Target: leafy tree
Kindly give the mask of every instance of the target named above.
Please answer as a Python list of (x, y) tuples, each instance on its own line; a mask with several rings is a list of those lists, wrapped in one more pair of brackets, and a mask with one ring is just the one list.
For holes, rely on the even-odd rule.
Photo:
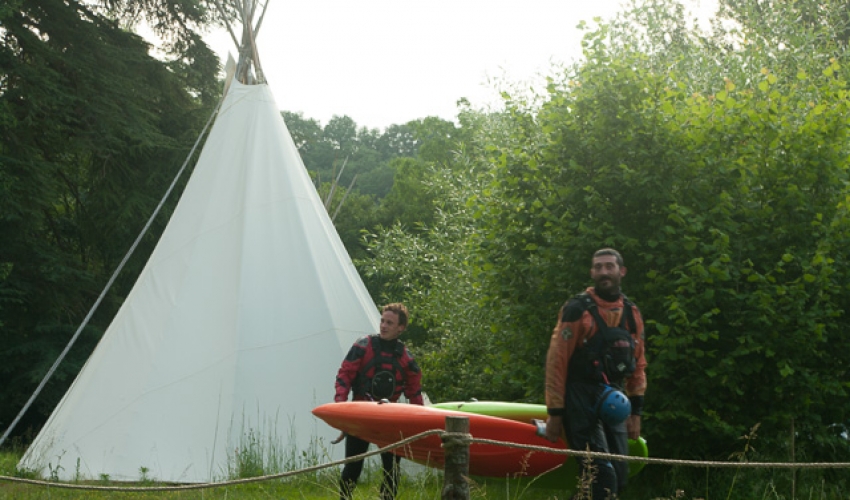
[(382, 200), (378, 214), (379, 222), (387, 226), (397, 222), (410, 229), (429, 224), (433, 219), (436, 199), (441, 195), (426, 185), (429, 174), (428, 164), (412, 158), (399, 158), (393, 162), (394, 174), (392, 188), (388, 195)]
[(847, 0), (799, 0), (790, 3), (771, 0), (720, 0), (720, 17), (733, 20), (743, 26), (749, 36), (763, 37), (765, 45), (777, 48), (784, 46), (792, 49), (799, 48), (807, 43), (806, 38), (813, 33), (820, 32), (823, 36), (822, 40), (827, 45), (838, 44), (846, 47), (850, 38), (850, 13)]
[(357, 262), (373, 295), (381, 300), (403, 300), (411, 307), (415, 328), (408, 334), (426, 375), (425, 389), (433, 400), (482, 399), (503, 397), (507, 394), (523, 395), (515, 386), (516, 369), (501, 371), (500, 363), (505, 357), (505, 338), (499, 329), (492, 330), (487, 314), (492, 311), (479, 302), (481, 291), (473, 266), (480, 243), (476, 222), (479, 214), (473, 201), (481, 197), (488, 177), (470, 159), (477, 156), (460, 154), (464, 147), (472, 149), (480, 146), (475, 139), (482, 130), (491, 131), (500, 127), (501, 118), (467, 110), (462, 115), (461, 129), (454, 132), (459, 136), (468, 137), (468, 144), (452, 143), (452, 163), (447, 165), (408, 159), (397, 160), (398, 172), (392, 191), (381, 205), (387, 225), (368, 235), (369, 248), (374, 257)]
[(412, 129), (419, 145), (417, 153), (420, 159), (427, 162), (433, 162), (440, 165), (451, 165), (453, 158), (453, 154), (457, 149), (457, 145), (460, 140), (460, 132), (452, 122), (435, 117), (428, 117), (423, 119), (409, 122), (408, 126)]
[[(496, 148), (498, 202), (489, 208), (489, 232), (499, 244), (489, 256), (496, 298), (507, 297), (517, 330), (536, 321), (530, 305), (552, 303), (558, 277), (548, 269), (561, 269), (564, 283), (586, 283), (587, 256), (596, 247), (612, 244), (631, 256), (631, 268), (650, 270), (647, 275), (630, 275), (628, 283), (652, 320), (653, 385), (664, 395), (653, 418), (677, 424), (665, 430), (664, 444), (699, 435), (711, 437), (680, 451), (699, 456), (727, 454), (717, 443), (730, 444), (749, 427), (759, 422), (775, 436), (786, 433), (791, 421), (808, 420), (807, 431), (822, 434), (827, 424), (818, 415), (841, 409), (825, 406), (847, 391), (834, 373), (805, 376), (793, 367), (819, 371), (829, 353), (799, 352), (793, 345), (817, 345), (825, 335), (831, 344), (844, 341), (840, 304), (812, 306), (807, 297), (820, 297), (839, 282), (815, 286), (826, 264), (840, 254), (820, 255), (822, 220), (831, 220), (844, 195), (846, 99), (837, 61), (813, 75), (798, 71), (775, 74), (766, 47), (754, 47), (729, 56), (732, 63), (747, 59), (752, 69), (739, 89), (731, 78), (716, 78), (710, 95), (701, 92), (715, 72), (693, 72), (693, 59), (680, 64), (675, 56), (700, 49), (692, 46), (673, 52), (664, 72), (653, 71), (659, 58), (672, 52), (640, 46), (624, 25), (604, 28), (586, 38), (586, 60), (562, 89), (552, 87), (552, 97), (535, 118), (515, 110), (519, 140)], [(794, 396), (806, 388), (819, 387), (824, 407), (816, 411)], [(724, 54), (702, 52), (700, 60), (711, 67), (730, 68)], [(658, 31), (658, 44), (670, 49), (666, 30)]]
[(386, 130), (379, 138), (376, 143), (376, 148), (385, 158), (406, 157), (415, 157), (418, 152), (420, 142), (416, 137), (410, 122), (402, 125), (391, 125)]
[[(431, 166), (418, 171), (420, 176), (413, 187), (434, 204), (429, 223), (417, 222), (415, 231), (401, 222), (408, 218), (403, 216), (389, 227), (367, 236), (372, 258), (358, 263), (373, 296), (382, 302), (404, 300), (411, 309), (413, 318), (412, 329), (407, 335), (427, 376), (424, 389), (434, 401), (479, 398), (498, 393), (493, 386), (502, 387), (492, 379), (499, 377), (482, 358), (491, 349), (487, 336), (481, 334), (487, 326), (478, 307), (469, 305), (478, 292), (468, 261), (476, 245), (471, 207), (466, 206), (466, 201), (475, 191), (476, 178), (465, 172)], [(395, 194), (403, 182), (395, 185), (389, 199)]]
[[(839, 354), (850, 349), (846, 315), (846, 216), (848, 140), (846, 53), (842, 44), (827, 43), (830, 27), (794, 23), (792, 9), (764, 17), (758, 30), (739, 25), (707, 36), (689, 29), (682, 7), (671, 1), (649, 1), (585, 35), (583, 61), (552, 77), (542, 103), (507, 91), (503, 118), (476, 122), (473, 143), (454, 164), (471, 166), (476, 175), (466, 204), (454, 215), (442, 213), (426, 228), (402, 237), (399, 226), (375, 237), (377, 248), (388, 248), (375, 263), (375, 274), (402, 275), (407, 300), (440, 301), (436, 296), (466, 289), (470, 277), (477, 293), (441, 311), (431, 309), (430, 325), (451, 324), (438, 343), (476, 356), (474, 365), (492, 370), (499, 399), (542, 401), (543, 357), (558, 308), (572, 294), (587, 286), (591, 252), (605, 245), (622, 250), (631, 272), (624, 285), (647, 317), (650, 388), (645, 431), (660, 456), (725, 459), (739, 447), (738, 438), (760, 424), (759, 458), (771, 459), (839, 457), (849, 446), (829, 429), (849, 415), (847, 363)], [(480, 380), (460, 359), (428, 353), (440, 380), (454, 382), (439, 394), (463, 396), (480, 388)], [(441, 231), (451, 235), (459, 227), (475, 241), (449, 266), (437, 245)], [(449, 317), (468, 308), (475, 312), (466, 329)], [(759, 33), (785, 33), (783, 47)], [(433, 279), (445, 269), (458, 279)], [(838, 491), (847, 480), (831, 476)], [(771, 476), (780, 485), (787, 484), (787, 476)], [(400, 266), (412, 261), (410, 274)], [(388, 259), (393, 251), (406, 258)]]
[(397, 160), (392, 160), (389, 162), (382, 162), (376, 167), (362, 175), (358, 174), (356, 185), (358, 191), (366, 195), (370, 195), (376, 200), (380, 200), (386, 197), (393, 187), (395, 171), (394, 166)]
[[(89, 8), (103, 17), (117, 21), (127, 28), (131, 28), (144, 21), (163, 42), (162, 49), (176, 60), (183, 58), (190, 64), (218, 64), (217, 58), (202, 40), (202, 35), (208, 26), (225, 24), (224, 17), (232, 21), (238, 17), (238, 13), (231, 8), (228, 2), (220, 2), (199, 0), (94, 0), (83, 3)], [(212, 83), (216, 80), (205, 77), (203, 71), (197, 71), (198, 82)], [(193, 66), (186, 66), (187, 70), (194, 71)], [(219, 11), (218, 4), (223, 8), (224, 12)]]
[[(218, 67), (196, 65), (191, 72), (181, 71), (185, 60), (165, 64), (148, 55), (149, 46), (138, 36), (119, 28), (116, 23), (80, 4), (49, 0), (18, 1), (0, 10), (2, 41), (0, 48), (0, 236), (0, 267), (4, 270), (0, 284), (0, 339), (6, 347), (0, 356), (4, 406), (0, 410), (0, 421), (8, 425), (74, 332), (183, 161), (215, 99), (211, 85)], [(40, 424), (76, 374), (143, 263), (162, 226), (161, 220), (128, 268), (93, 320), (19, 429)], [(191, 86), (201, 80), (204, 86)]]
[(317, 120), (309, 118), (305, 118), (301, 112), (295, 113), (282, 110), (281, 114), (295, 145), (299, 149), (299, 154), (303, 157), (307, 155), (322, 141), (323, 133), (321, 126)]
[(324, 136), (337, 149), (346, 153), (350, 153), (354, 151), (358, 143), (356, 122), (347, 116), (333, 116), (324, 129)]
[(362, 194), (355, 190), (349, 190), (347, 186), (336, 186), (330, 200), (327, 202), (331, 187), (331, 183), (323, 183), (318, 190), (320, 198), (326, 201), (328, 212), (332, 219), (337, 232), (351, 258), (356, 259), (365, 257), (367, 252), (365, 243), (363, 239), (363, 233), (367, 228), (372, 227), (376, 224), (376, 214), (377, 206), (372, 196)]
[[(490, 161), (494, 171), (493, 193), (483, 205), (481, 279), (486, 301), (498, 306), (491, 316), (517, 340), (512, 362), (525, 368), (541, 362), (546, 333), (561, 302), (587, 284), (588, 257), (595, 248), (612, 245), (623, 251), (632, 270), (625, 285), (649, 318), (650, 380), (648, 432), (657, 452), (667, 456), (726, 458), (749, 428), (760, 423), (764, 457), (823, 456), (848, 446), (828, 435), (829, 424), (847, 419), (846, 363), (835, 358), (835, 348), (848, 349), (843, 270), (847, 255), (833, 229), (844, 225), (847, 165), (845, 56), (838, 46), (818, 47), (822, 33), (798, 29), (797, 45), (780, 51), (754, 42), (732, 51), (717, 50), (716, 38), (708, 42), (684, 32), (676, 9), (653, 2), (632, 14), (644, 21), (637, 30), (632, 17), (590, 33), (585, 39), (585, 61), (550, 86), (550, 97), (538, 113), (508, 99), (514, 130), (510, 139), (492, 143)], [(541, 370), (526, 377), (532, 396), (542, 390)]]
[(372, 195), (378, 199), (383, 198), (389, 191), (392, 185), (392, 170), (388, 162), (399, 154), (386, 147), (385, 136), (377, 131), (358, 127), (352, 118), (335, 116), (324, 129), (315, 119), (305, 119), (301, 113), (282, 112), (284, 119), (295, 142), (304, 163), (319, 184), (336, 182), (341, 186), (354, 186), (357, 191), (363, 194)]
[(455, 167), (454, 155), (462, 145), (463, 132), (456, 127), (454, 123), (434, 117), (408, 122), (404, 129), (409, 130), (412, 141), (408, 141), (408, 145), (417, 147), (417, 155), (412, 158), (402, 157), (392, 160), (389, 165), (394, 174), (392, 188), (382, 200), (378, 215), (380, 223), (388, 227), (397, 222), (410, 229), (422, 226), (430, 226), (434, 220), (438, 202), (443, 195), (436, 187), (440, 183), (432, 183), (430, 179), (434, 174), (432, 166), (451, 169)]

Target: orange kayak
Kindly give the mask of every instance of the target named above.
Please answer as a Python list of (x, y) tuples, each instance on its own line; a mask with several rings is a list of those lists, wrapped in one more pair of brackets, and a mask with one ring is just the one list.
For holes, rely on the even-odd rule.
[[(335, 428), (382, 447), (426, 431), (436, 429), (445, 429), (446, 416), (456, 416), (469, 418), (470, 433), (474, 438), (494, 440), (561, 450), (567, 448), (564, 442), (553, 443), (538, 435), (533, 424), (484, 415), (409, 404), (366, 402), (341, 402), (321, 405), (313, 409), (313, 414)], [(470, 445), (469, 471), (471, 475), (493, 477), (516, 477), (541, 475), (574, 460), (563, 454), (555, 454), (544, 451), (533, 451), (497, 445), (474, 443)], [(399, 455), (432, 467), (442, 468), (445, 460), (441, 438), (437, 435), (431, 435), (398, 448), (394, 452)]]

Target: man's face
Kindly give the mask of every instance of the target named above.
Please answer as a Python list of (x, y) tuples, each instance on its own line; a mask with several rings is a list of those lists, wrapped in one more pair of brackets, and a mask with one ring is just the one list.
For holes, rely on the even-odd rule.
[(603, 255), (593, 258), (590, 274), (595, 284), (596, 291), (605, 294), (614, 294), (619, 293), (621, 280), (626, 273), (626, 268), (618, 265), (615, 255)]
[(382, 313), (380, 328), (380, 338), (384, 340), (392, 340), (397, 338), (405, 329), (407, 325), (399, 325), (399, 318), (397, 313), (392, 311), (386, 311)]

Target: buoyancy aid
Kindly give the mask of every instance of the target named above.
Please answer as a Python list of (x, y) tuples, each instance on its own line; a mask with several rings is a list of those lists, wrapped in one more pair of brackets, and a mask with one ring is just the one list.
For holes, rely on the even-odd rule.
[(622, 387), (623, 381), (633, 373), (636, 367), (634, 335), (637, 335), (637, 328), (633, 313), (633, 303), (623, 296), (623, 305), (624, 309), (619, 325), (612, 327), (608, 326), (600, 315), (595, 301), (585, 292), (575, 297), (587, 312), (591, 314), (597, 326), (597, 332), (587, 340), (585, 344), (575, 351), (569, 366), (569, 380), (604, 383)]
[(361, 368), (358, 372), (352, 387), (355, 395), (367, 395), (376, 400), (384, 399), (395, 400), (400, 396), (404, 388), (405, 378), (405, 372), (400, 361), (405, 355), (405, 345), (396, 339), (392, 352), (382, 351), (380, 335), (370, 335), (368, 339), (362, 361)]

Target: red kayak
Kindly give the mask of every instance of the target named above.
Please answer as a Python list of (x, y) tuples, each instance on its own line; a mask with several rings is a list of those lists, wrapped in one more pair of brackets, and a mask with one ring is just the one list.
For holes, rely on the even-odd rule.
[[(456, 416), (469, 418), (470, 435), (474, 438), (495, 440), (562, 450), (566, 448), (564, 441), (553, 443), (538, 435), (535, 425), (491, 416), (408, 404), (368, 402), (343, 402), (325, 404), (315, 408), (313, 414), (335, 428), (382, 447), (395, 443), (405, 438), (433, 429), (445, 429), (446, 416)], [(538, 476), (573, 460), (565, 455), (495, 445), (472, 443), (470, 447), (470, 474), (476, 476), (503, 477)], [(395, 449), (395, 453), (428, 466), (442, 468), (445, 459), (440, 435), (432, 435)]]

